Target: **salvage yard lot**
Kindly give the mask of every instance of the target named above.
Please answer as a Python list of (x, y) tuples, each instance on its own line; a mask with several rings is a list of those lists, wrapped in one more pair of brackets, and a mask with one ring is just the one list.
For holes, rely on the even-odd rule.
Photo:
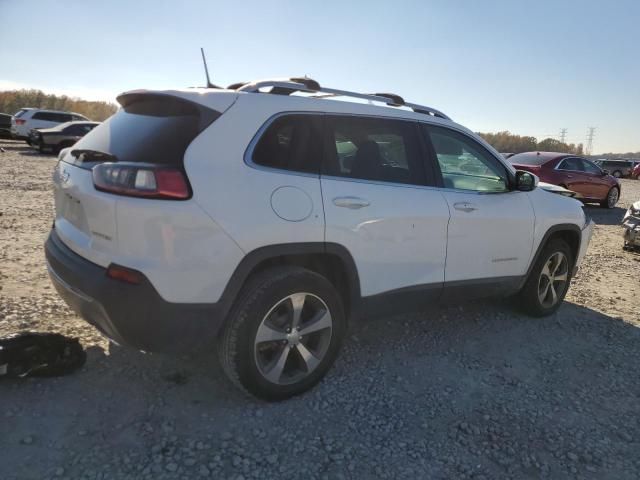
[(78, 337), (88, 352), (88, 364), (78, 373), (58, 379), (34, 379), (0, 382), (0, 479), (79, 478), (474, 478), (640, 478), (640, 255), (622, 250), (620, 221), (628, 205), (640, 198), (640, 181), (623, 180), (622, 199), (616, 209), (588, 208), (597, 224), (588, 255), (559, 312), (548, 319), (534, 319), (521, 315), (506, 301), (479, 302), (354, 323), (342, 353), (328, 377), (310, 393), (279, 404), (267, 404), (243, 396), (225, 380), (213, 353), (179, 358), (161, 355), (147, 355), (109, 344), (92, 328), (72, 314), (55, 293), (47, 277), (42, 247), (53, 218), (50, 178), (56, 158), (35, 153), (22, 142), (0, 141), (0, 208), (0, 336), (25, 330), (50, 331)]

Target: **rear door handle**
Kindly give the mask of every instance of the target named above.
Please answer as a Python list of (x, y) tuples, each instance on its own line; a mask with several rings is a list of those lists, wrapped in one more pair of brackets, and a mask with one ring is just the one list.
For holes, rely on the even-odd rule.
[(476, 206), (468, 202), (459, 202), (454, 204), (454, 208), (457, 210), (469, 213), (470, 212), (477, 210)]
[(343, 197), (337, 197), (333, 199), (334, 205), (345, 208), (354, 209), (358, 209), (369, 206), (370, 202), (362, 198), (349, 196)]

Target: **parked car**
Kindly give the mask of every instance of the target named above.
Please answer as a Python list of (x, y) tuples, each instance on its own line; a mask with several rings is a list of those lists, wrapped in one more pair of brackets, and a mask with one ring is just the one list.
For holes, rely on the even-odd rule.
[(7, 139), (11, 138), (11, 115), (5, 114), (0, 113), (0, 138)]
[(528, 152), (513, 155), (508, 160), (515, 168), (532, 172), (538, 176), (541, 181), (564, 187), (577, 193), (576, 197), (585, 202), (598, 202), (604, 207), (613, 208), (620, 197), (621, 187), (617, 179), (613, 177), (590, 160), (570, 154), (550, 152)]
[[(48, 269), (57, 291), (76, 312), (114, 341), (146, 351), (186, 351), (215, 345), (227, 376), (242, 389), (264, 399), (277, 400), (304, 392), (321, 380), (337, 356), (351, 317), (379, 315), (465, 298), (518, 295), (523, 309), (535, 316), (551, 315), (560, 305), (585, 254), (594, 225), (577, 200), (537, 189), (535, 175), (516, 170), (480, 137), (431, 107), (412, 104), (393, 94), (364, 94), (324, 88), (306, 78), (240, 83), (227, 88), (127, 92), (117, 97), (122, 109), (61, 154), (54, 175), (56, 218), (45, 247)], [(332, 100), (328, 95), (371, 100), (371, 104)]]
[(632, 172), (632, 178), (636, 179), (640, 179), (640, 162), (639, 162), (637, 163), (636, 163)]
[(627, 177), (631, 176), (633, 169), (635, 165), (634, 162), (626, 160), (614, 160), (600, 159), (593, 162), (604, 170), (608, 171), (613, 176), (617, 178)]
[(90, 121), (85, 117), (77, 113), (38, 109), (34, 108), (23, 108), (14, 115), (11, 122), (11, 134), (14, 139), (28, 140), (28, 136), (31, 129), (38, 128), (50, 128), (62, 123), (73, 121)]
[(623, 219), (622, 223), (624, 231), (623, 235), (624, 237), (624, 247), (630, 249), (640, 248), (640, 200), (630, 206)]
[(29, 144), (41, 152), (52, 151), (58, 154), (61, 149), (72, 146), (76, 142), (99, 124), (99, 122), (77, 121), (61, 124), (51, 128), (45, 129), (32, 129), (29, 135)]

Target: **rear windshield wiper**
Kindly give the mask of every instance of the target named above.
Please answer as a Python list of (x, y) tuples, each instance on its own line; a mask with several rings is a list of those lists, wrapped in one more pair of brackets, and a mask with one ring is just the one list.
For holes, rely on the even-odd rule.
[(116, 156), (112, 154), (96, 150), (86, 149), (75, 149), (70, 152), (73, 157), (78, 158), (82, 156), (82, 161), (108, 161), (117, 162), (118, 160)]

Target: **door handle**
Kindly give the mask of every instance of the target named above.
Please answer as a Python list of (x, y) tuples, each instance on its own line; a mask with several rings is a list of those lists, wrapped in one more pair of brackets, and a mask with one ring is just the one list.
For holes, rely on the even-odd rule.
[(454, 204), (454, 208), (457, 210), (469, 213), (470, 212), (477, 210), (477, 207), (472, 204), (468, 202), (459, 202)]
[(347, 196), (345, 197), (337, 197), (333, 199), (334, 205), (345, 208), (354, 209), (358, 209), (369, 206), (370, 202), (364, 199), (357, 197)]
[(567, 178), (573, 178), (573, 175), (567, 174)]

